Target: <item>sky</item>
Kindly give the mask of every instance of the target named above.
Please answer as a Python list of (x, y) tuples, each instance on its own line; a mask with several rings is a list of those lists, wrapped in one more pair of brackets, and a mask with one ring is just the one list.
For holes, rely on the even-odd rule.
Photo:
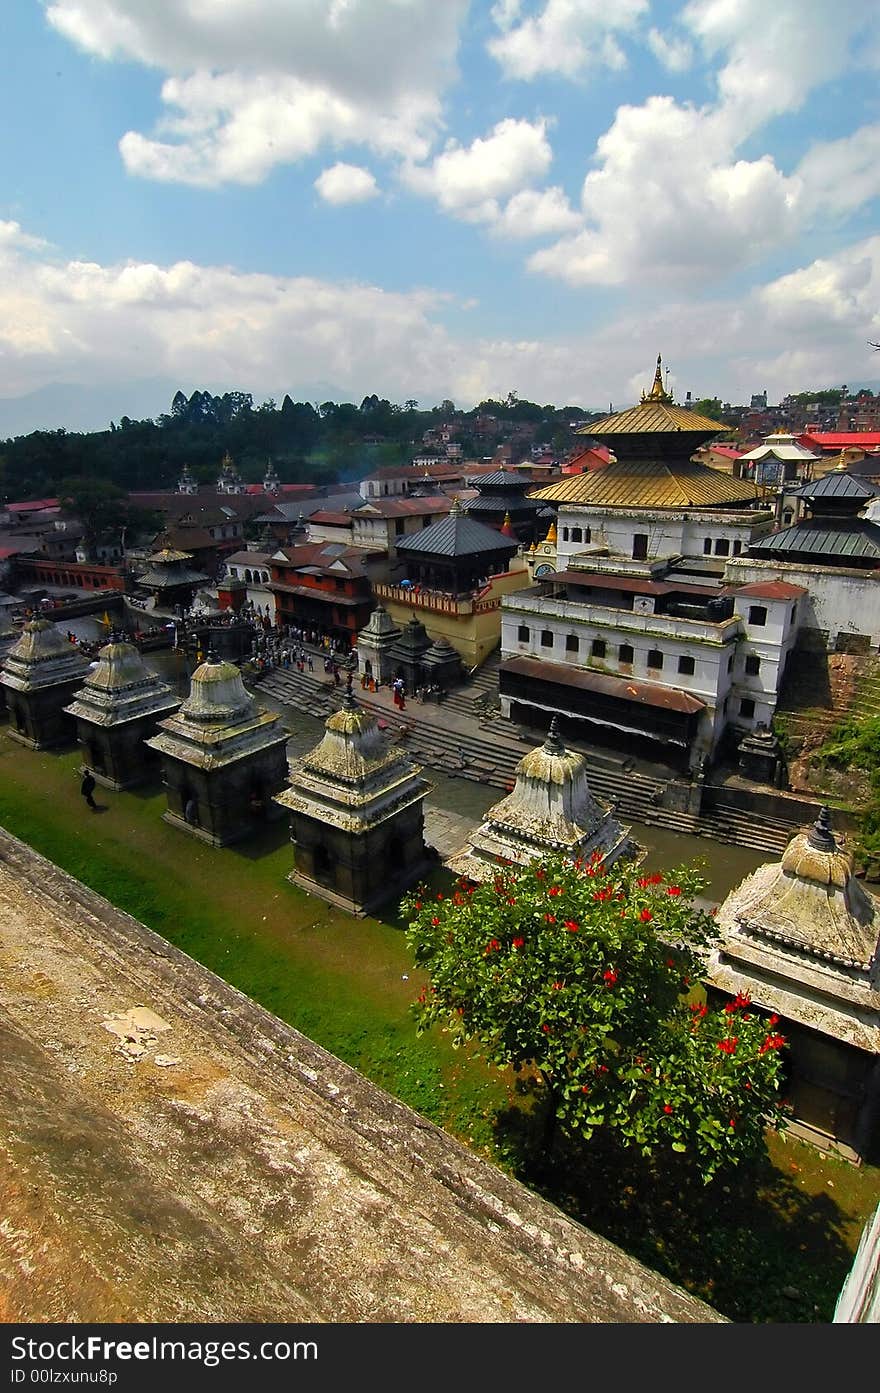
[(243, 390), (262, 400), (360, 400), (369, 393), (427, 408), (447, 398), (464, 408), (511, 392), (540, 403), (622, 409), (650, 384), (658, 351), (676, 398), (716, 396), (735, 405), (766, 389), (771, 403), (793, 390), (880, 382), (880, 190), (880, 31), (875, 0), (6, 0), (0, 61), (0, 438), (40, 428), (106, 429), (109, 421), (165, 413), (175, 390)]

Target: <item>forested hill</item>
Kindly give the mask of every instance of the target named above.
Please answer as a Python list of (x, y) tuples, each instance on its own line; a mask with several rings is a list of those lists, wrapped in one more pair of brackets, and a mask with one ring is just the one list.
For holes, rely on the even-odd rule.
[(412, 400), (400, 406), (371, 394), (358, 404), (326, 402), (318, 405), (285, 398), (279, 407), (272, 399), (255, 407), (250, 393), (230, 392), (218, 397), (198, 390), (189, 397), (177, 391), (169, 412), (153, 420), (122, 419), (103, 432), (38, 431), (0, 443), (0, 501), (55, 496), (62, 482), (81, 476), (97, 477), (128, 490), (174, 488), (186, 463), (201, 482), (216, 480), (223, 456), (228, 450), (246, 482), (262, 480), (269, 457), (284, 482), (330, 482), (354, 480), (380, 466), (402, 462), (424, 449), (423, 432), (450, 425), (465, 457), (486, 456), (518, 426), (526, 426), (529, 437), (563, 451), (572, 441), (571, 424), (588, 420), (592, 413), (578, 406), (540, 406), (511, 394), (503, 401), (486, 400), (468, 412), (457, 411), (451, 400), (425, 410)]

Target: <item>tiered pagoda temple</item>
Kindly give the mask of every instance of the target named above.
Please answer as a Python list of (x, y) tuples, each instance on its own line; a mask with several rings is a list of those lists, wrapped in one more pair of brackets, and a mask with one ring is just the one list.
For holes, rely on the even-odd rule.
[(72, 742), (75, 735), (75, 724), (65, 709), (89, 670), (89, 660), (50, 621), (40, 618), (31, 621), (25, 625), (18, 640), (7, 651), (0, 672), (0, 684), (5, 692), (10, 719), (9, 736), (32, 749), (50, 748)]
[(312, 752), (291, 765), (290, 786), (274, 800), (290, 813), (291, 835), (295, 851), (295, 868), (289, 878), (302, 888), (358, 915), (367, 914), (384, 902), (401, 894), (430, 869), (432, 863), (424, 841), (423, 800), (432, 787), (401, 749), (390, 744), (381, 733), (376, 717), (356, 703), (349, 683), (341, 709), (325, 720), (325, 736)]
[(410, 582), (453, 596), (469, 595), (484, 586), (491, 575), (507, 571), (518, 550), (518, 540), (506, 536), (465, 513), (456, 499), (449, 514), (420, 532), (398, 540), (396, 545), (398, 556), (406, 565)]
[(676, 403), (663, 385), (661, 360), (659, 354), (652, 386), (636, 406), (604, 418), (579, 431), (608, 445), (616, 458), (604, 468), (568, 476), (531, 494), (532, 499), (563, 505), (635, 509), (708, 509), (753, 507), (760, 492), (755, 483), (729, 476), (691, 458), (697, 448), (725, 429), (723, 424)]
[(208, 582), (209, 576), (193, 567), (191, 554), (166, 547), (147, 557), (147, 569), (137, 577), (137, 586), (147, 590), (154, 596), (156, 607), (172, 613), (177, 605), (185, 610), (191, 603), (197, 589)]
[(137, 785), (148, 775), (154, 752), (143, 742), (156, 733), (159, 722), (177, 710), (181, 703), (165, 683), (147, 668), (136, 646), (114, 636), (98, 653), (98, 661), (66, 710), (76, 723), (77, 735), (87, 765), (101, 784), (119, 790)]
[(709, 958), (708, 981), (713, 992), (731, 996), (748, 992), (755, 1008), (775, 1014), (788, 1043), (786, 1054), (790, 1071), (785, 1092), (794, 1112), (792, 1127), (815, 1142), (868, 1161), (880, 1161), (880, 914), (877, 902), (853, 876), (852, 858), (835, 839), (827, 809), (823, 809), (814, 825), (793, 837), (780, 862), (764, 864), (729, 894), (717, 912), (720, 942)]
[(527, 544), (535, 542), (542, 527), (538, 520), (545, 507), (541, 502), (528, 496), (526, 490), (533, 480), (523, 470), (502, 467), (492, 473), (480, 477), (475, 481), (479, 494), (465, 505), (466, 514), (499, 530), (510, 529), (505, 533)]
[(215, 846), (223, 846), (246, 837), (265, 818), (278, 816), (273, 800), (287, 779), (286, 736), (278, 715), (260, 708), (245, 688), (238, 668), (211, 655), (193, 674), (190, 695), (176, 714), (159, 722), (159, 732), (145, 743), (161, 756), (168, 806), (163, 819)]
[(641, 849), (608, 807), (596, 800), (589, 789), (585, 757), (563, 745), (554, 717), (544, 744), (528, 753), (517, 765), (514, 791), (489, 809), (482, 824), (471, 836), (467, 845), (445, 863), (452, 872), (477, 882), (491, 879), (501, 865), (512, 863), (521, 867), (548, 855), (562, 855), (570, 859), (587, 861), (597, 852), (608, 867), (621, 857), (636, 857)]

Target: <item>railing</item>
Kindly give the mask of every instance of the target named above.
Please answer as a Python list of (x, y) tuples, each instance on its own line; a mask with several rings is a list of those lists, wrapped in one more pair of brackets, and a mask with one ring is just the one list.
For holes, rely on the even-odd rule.
[(472, 597), (456, 597), (421, 587), (405, 587), (393, 585), (377, 584), (373, 587), (376, 598), (380, 600), (386, 599), (412, 607), (438, 613), (465, 615), (472, 614), (477, 606), (486, 602), (475, 601)]

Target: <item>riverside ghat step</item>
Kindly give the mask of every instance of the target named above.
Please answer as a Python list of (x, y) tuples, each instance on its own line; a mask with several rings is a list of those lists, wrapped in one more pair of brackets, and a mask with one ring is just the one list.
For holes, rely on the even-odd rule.
[[(448, 700), (441, 705), (411, 703), (400, 713), (383, 694), (356, 691), (357, 700), (374, 712), (392, 736), (404, 741), (413, 758), (445, 774), (508, 792), (514, 783), (517, 762), (534, 746), (537, 737), (526, 739), (503, 722), (485, 727), (449, 708)], [(625, 771), (619, 763), (586, 750), (590, 761), (590, 785), (597, 796), (614, 805), (618, 815), (643, 823), (772, 854), (781, 854), (795, 828), (779, 819), (764, 819), (727, 808), (698, 816), (661, 805), (666, 781), (634, 771)], [(322, 719), (338, 706), (339, 692), (322, 675), (272, 668), (257, 686), (278, 701)]]

